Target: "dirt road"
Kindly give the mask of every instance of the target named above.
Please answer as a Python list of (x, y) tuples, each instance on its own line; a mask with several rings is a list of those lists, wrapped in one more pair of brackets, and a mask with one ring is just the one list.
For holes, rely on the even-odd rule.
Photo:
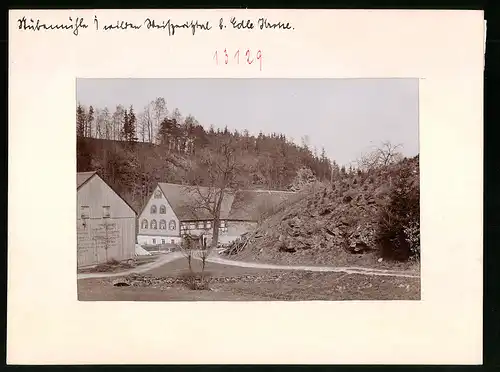
[[(417, 273), (392, 270), (377, 269), (357, 267), (342, 267), (320, 266), (287, 266), (259, 263), (236, 261), (224, 258), (215, 253), (207, 259), (208, 262), (241, 267), (264, 269), (287, 270), (296, 270), (318, 272), (336, 272), (350, 274), (358, 274), (376, 276), (387, 276), (398, 277), (416, 278), (420, 277)], [(185, 257), (181, 252), (173, 252), (167, 254), (158, 260), (150, 264), (146, 264), (140, 267), (134, 268), (129, 270), (116, 273), (94, 273), (78, 274), (78, 279), (114, 277), (123, 276), (134, 273), (138, 274), (146, 272), (170, 262), (180, 259)], [(199, 259), (198, 254), (195, 254), (193, 258)]]
[(286, 266), (269, 264), (235, 261), (223, 258), (219, 256), (208, 257), (207, 261), (227, 265), (233, 265), (242, 267), (266, 269), (287, 270), (296, 270), (318, 272), (341, 272), (349, 274), (358, 274), (380, 276), (393, 276), (414, 278), (418, 278), (419, 274), (393, 270), (389, 270), (355, 267), (342, 267), (320, 266)]
[(181, 252), (172, 252), (166, 254), (162, 257), (155, 261), (151, 263), (142, 265), (138, 267), (133, 268), (129, 270), (113, 273), (101, 272), (103, 273), (78, 273), (77, 279), (103, 278), (124, 276), (133, 273), (137, 274), (144, 273), (148, 271), (161, 266), (167, 263), (184, 257)]

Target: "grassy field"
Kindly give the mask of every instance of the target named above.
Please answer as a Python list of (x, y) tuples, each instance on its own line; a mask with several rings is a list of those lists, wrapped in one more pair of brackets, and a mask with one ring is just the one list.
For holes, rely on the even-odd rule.
[[(274, 271), (275, 270), (263, 269), (247, 268), (230, 265), (224, 265), (208, 262), (206, 264), (205, 271), (214, 277), (227, 277), (235, 275), (256, 274)], [(175, 277), (185, 273), (188, 271), (188, 266), (187, 259), (183, 258), (168, 263), (147, 272), (152, 276), (159, 277), (169, 277), (173, 276)], [(192, 262), (192, 268), (196, 273), (201, 271), (201, 260), (194, 259)]]
[[(145, 275), (137, 275), (129, 278), (129, 286), (116, 287), (112, 284), (116, 278), (84, 279), (78, 281), (78, 299), (84, 301), (239, 301), (290, 300), (295, 301), (316, 300), (420, 300), (420, 278), (413, 278), (320, 272), (287, 271), (264, 269), (244, 268), (235, 266), (207, 263), (206, 271), (210, 278), (209, 289), (201, 290), (192, 290), (179, 280), (187, 271), (187, 260), (180, 259), (151, 270)], [(200, 271), (200, 261), (193, 260), (193, 270)]]

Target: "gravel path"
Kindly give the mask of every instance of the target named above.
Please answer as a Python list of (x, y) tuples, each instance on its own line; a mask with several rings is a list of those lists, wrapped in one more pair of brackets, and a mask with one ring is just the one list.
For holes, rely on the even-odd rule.
[[(287, 270), (294, 270), (318, 272), (341, 272), (349, 274), (359, 274), (377, 276), (387, 276), (400, 277), (417, 278), (421, 275), (402, 271), (377, 269), (357, 267), (342, 267), (320, 266), (291, 266), (249, 262), (237, 261), (226, 259), (215, 254), (206, 260), (212, 263), (242, 267), (264, 269)], [(181, 252), (173, 252), (167, 254), (163, 257), (152, 263), (143, 265), (129, 270), (113, 273), (86, 273), (78, 274), (77, 279), (101, 278), (125, 276), (131, 274), (138, 274), (145, 273), (150, 270), (184, 257)], [(193, 258), (197, 259), (196, 254)]]
[(339, 267), (317, 266), (286, 266), (270, 264), (248, 262), (236, 261), (216, 256), (208, 257), (207, 261), (214, 263), (243, 267), (267, 269), (286, 270), (297, 270), (317, 272), (343, 272), (349, 274), (357, 274), (381, 276), (391, 276), (415, 278), (421, 277), (418, 274), (394, 270), (389, 270), (355, 267)]
[(172, 252), (164, 255), (165, 256), (158, 259), (158, 260), (151, 263), (142, 265), (125, 271), (115, 272), (111, 273), (107, 272), (97, 273), (80, 273), (77, 275), (77, 279), (104, 278), (111, 277), (116, 277), (125, 276), (133, 273), (136, 274), (144, 273), (148, 271), (161, 266), (169, 262), (171, 262), (184, 257), (181, 252)]

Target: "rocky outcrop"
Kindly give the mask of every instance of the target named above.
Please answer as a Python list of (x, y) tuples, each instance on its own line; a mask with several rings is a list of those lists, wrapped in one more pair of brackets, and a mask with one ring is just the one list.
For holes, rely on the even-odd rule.
[(389, 193), (401, 167), (412, 167), (418, 188), (418, 159), (406, 159), (401, 163), (367, 174), (351, 175), (328, 184), (314, 184), (300, 192), (304, 196), (267, 219), (253, 231), (246, 234), (232, 244), (224, 254), (238, 258), (255, 258), (263, 261), (295, 263), (304, 262), (325, 263), (336, 263), (347, 255), (357, 256), (377, 252), (376, 232), (380, 216), (379, 212), (389, 201)]

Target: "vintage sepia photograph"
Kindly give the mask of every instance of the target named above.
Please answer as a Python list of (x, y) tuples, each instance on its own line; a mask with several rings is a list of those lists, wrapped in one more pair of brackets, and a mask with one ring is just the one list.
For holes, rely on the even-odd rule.
[[(9, 111), (7, 363), (12, 365), (315, 364), (476, 365), (483, 362), (484, 224), (484, 81), (486, 24), (483, 11), (320, 9), (31, 9), (25, 8), (9, 11)], [(193, 352), (193, 336), (201, 332), (211, 339)], [(42, 181), (34, 189), (28, 178)]]
[(76, 80), (77, 212), (77, 287), (79, 301), (263, 301), (420, 300), (419, 80), (414, 78), (298, 79), (86, 79)]

